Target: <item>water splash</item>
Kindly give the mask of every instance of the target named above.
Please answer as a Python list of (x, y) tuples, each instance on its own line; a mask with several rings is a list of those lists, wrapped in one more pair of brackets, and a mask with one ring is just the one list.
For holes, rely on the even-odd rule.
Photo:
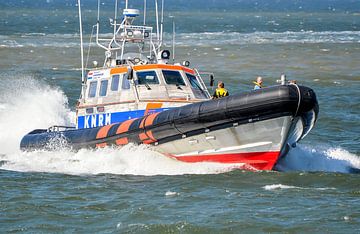
[(61, 90), (49, 86), (38, 81), (33, 78), (26, 76), (17, 76), (11, 79), (6, 77), (1, 77), (0, 100), (0, 153), (5, 153), (19, 152), (19, 144), (22, 137), (31, 130), (38, 128), (47, 128), (52, 125), (66, 125), (73, 124), (74, 113), (69, 110), (68, 105), (68, 99)]
[(242, 165), (234, 164), (200, 163), (191, 164), (182, 162), (172, 159), (152, 150), (152, 147), (145, 145), (138, 146), (133, 144), (129, 144), (121, 148), (115, 147), (109, 147), (95, 150), (85, 149), (75, 152), (65, 149), (53, 152), (45, 151), (21, 152), (0, 156), (0, 160), (4, 162), (0, 167), (1, 169), (28, 172), (44, 172), (70, 174), (76, 175), (89, 174), (100, 174), (105, 173), (127, 175), (126, 174), (151, 176), (152, 175), (172, 175), (195, 174), (211, 174), (227, 172)]
[(286, 172), (291, 171), (331, 172), (350, 173), (360, 173), (360, 157), (347, 151), (344, 149), (338, 147), (336, 148), (329, 148), (324, 145), (315, 147), (317, 148), (302, 145), (298, 145), (296, 148), (292, 148), (286, 157), (280, 160), (276, 166), (277, 170)]

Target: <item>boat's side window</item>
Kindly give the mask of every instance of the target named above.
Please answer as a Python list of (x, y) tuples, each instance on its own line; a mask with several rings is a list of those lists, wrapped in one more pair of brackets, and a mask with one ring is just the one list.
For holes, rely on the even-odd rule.
[(96, 96), (97, 82), (98, 81), (93, 81), (91, 82), (90, 83), (88, 97), (91, 98)]
[(112, 76), (111, 87), (111, 91), (118, 91), (120, 76), (121, 75), (117, 74)]
[(201, 86), (196, 77), (197, 76), (191, 75), (193, 74), (186, 73), (186, 75), (192, 87), (193, 88), (201, 90)]
[(179, 71), (166, 70), (162, 70), (163, 75), (166, 83), (169, 84), (174, 85), (178, 85), (185, 86), (185, 83)]
[(130, 83), (128, 79), (128, 75), (126, 72), (123, 76), (122, 81), (122, 88), (123, 90), (130, 89)]
[(107, 92), (108, 82), (108, 80), (102, 80), (100, 85), (100, 89), (99, 94), (101, 96), (106, 96)]
[(137, 76), (137, 84), (141, 85), (152, 84), (159, 84), (159, 81), (155, 71), (145, 71), (141, 72), (137, 72), (136, 74)]

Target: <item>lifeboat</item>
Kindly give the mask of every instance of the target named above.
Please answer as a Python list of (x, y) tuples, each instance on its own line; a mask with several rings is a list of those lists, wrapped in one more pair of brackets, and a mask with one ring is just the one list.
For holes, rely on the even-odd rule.
[[(284, 75), (280, 85), (260, 89), (212, 100), (208, 87), (212, 87), (214, 79), (212, 74), (206, 73), (210, 79), (210, 86), (205, 85), (202, 73), (190, 66), (188, 61), (181, 63), (170, 62), (170, 51), (161, 49), (162, 40), (152, 41), (152, 27), (131, 25), (138, 11), (124, 8), (124, 20), (120, 23), (113, 22), (114, 34), (112, 38), (101, 40), (97, 37), (97, 44), (106, 50), (106, 56), (103, 66), (90, 69), (82, 79), (82, 91), (76, 107), (76, 126), (54, 126), (47, 129), (36, 129), (24, 136), (20, 144), (21, 150), (34, 150), (38, 149), (55, 150), (54, 144), (62, 143), (74, 150), (85, 148), (100, 148), (110, 146), (122, 146), (130, 143), (151, 145), (154, 150), (166, 156), (186, 163), (209, 162), (238, 164), (241, 168), (251, 170), (272, 170), (280, 157), (285, 157), (290, 147), (296, 147), (297, 142), (304, 138), (314, 126), (317, 119), (319, 109), (315, 93), (311, 88), (287, 82)], [(150, 56), (146, 56), (140, 53), (125, 53), (125, 45), (131, 43), (140, 44), (144, 47), (148, 43)], [(162, 30), (157, 30), (160, 34), (156, 38), (162, 39)], [(102, 41), (110, 41), (109, 45), (102, 45)], [(138, 32), (134, 41), (134, 31)]]

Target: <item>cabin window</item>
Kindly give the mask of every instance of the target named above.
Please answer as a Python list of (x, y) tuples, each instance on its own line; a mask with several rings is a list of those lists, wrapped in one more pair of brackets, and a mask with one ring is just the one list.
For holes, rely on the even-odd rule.
[(120, 76), (118, 73), (117, 75), (113, 75), (112, 77), (111, 86), (111, 91), (118, 91)]
[(159, 84), (159, 81), (155, 71), (146, 71), (142, 72), (138, 72), (136, 73), (137, 77), (137, 84), (141, 85), (152, 84)]
[(98, 81), (93, 81), (91, 82), (90, 83), (88, 97), (91, 98), (96, 96), (97, 82)]
[(178, 85), (185, 86), (185, 83), (179, 71), (163, 70), (162, 72), (166, 83), (172, 85)]
[(123, 90), (130, 89), (130, 83), (128, 79), (128, 74), (124, 74), (122, 80), (122, 88)]
[(108, 82), (108, 80), (102, 80), (100, 86), (100, 91), (99, 95), (102, 96), (106, 96), (107, 92)]
[(193, 88), (197, 89), (202, 90), (201, 86), (198, 81), (196, 77), (197, 76), (191, 75), (193, 74), (186, 73), (186, 75), (192, 87)]

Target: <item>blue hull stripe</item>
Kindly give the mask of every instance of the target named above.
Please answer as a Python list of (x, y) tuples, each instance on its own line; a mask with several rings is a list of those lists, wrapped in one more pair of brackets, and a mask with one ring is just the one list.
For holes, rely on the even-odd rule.
[[(130, 119), (137, 118), (144, 116), (145, 110), (137, 110), (133, 111), (120, 112), (108, 113), (104, 113), (81, 116), (78, 116), (77, 121), (77, 128), (80, 129), (87, 128), (91, 128), (108, 125), (110, 124), (122, 122)], [(158, 108), (156, 109), (152, 109), (148, 111), (148, 114), (159, 112), (170, 109), (171, 108)]]

